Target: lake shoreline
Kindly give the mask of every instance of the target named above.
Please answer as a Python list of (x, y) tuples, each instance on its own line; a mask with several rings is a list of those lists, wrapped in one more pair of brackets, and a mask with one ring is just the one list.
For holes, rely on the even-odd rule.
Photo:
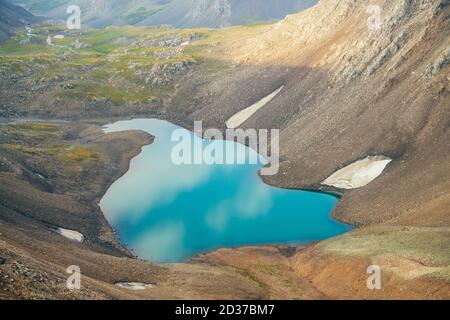
[[(300, 212), (296, 215), (289, 219), (294, 219), (298, 220), (298, 223), (294, 223), (294, 225), (304, 226), (308, 226), (308, 222), (312, 224), (305, 228), (309, 229), (308, 230), (303, 237), (302, 235), (302, 227), (296, 228), (292, 228), (300, 232), (296, 235), (288, 232), (285, 236), (286, 239), (282, 240), (279, 236), (275, 236), (274, 240), (270, 240), (270, 235), (267, 240), (263, 240), (264, 237), (256, 237), (261, 239), (256, 241), (260, 244), (252, 244), (253, 241), (251, 237), (246, 240), (232, 237), (231, 236), (232, 240), (226, 240), (226, 242), (230, 241), (229, 246), (225, 243), (217, 246), (213, 245), (214, 248), (209, 249), (201, 250), (194, 254), (194, 256), (198, 254), (210, 252), (218, 249), (224, 247), (234, 248), (238, 248), (242, 246), (286, 246), (290, 247), (299, 245), (304, 246), (324, 239), (328, 239), (336, 236), (343, 233), (337, 231), (340, 228), (349, 227), (353, 227), (334, 218), (332, 213), (337, 203), (335, 204), (330, 212), (329, 210), (330, 214), (326, 214), (326, 221), (321, 222), (317, 223), (309, 222), (301, 219), (310, 219), (312, 213)], [(177, 128), (181, 128), (178, 125), (173, 123), (169, 120), (162, 120), (158, 118), (143, 118), (137, 117), (131, 120), (133, 121), (125, 120), (120, 120), (109, 124), (104, 126), (106, 134), (113, 133), (131, 131), (129, 130), (137, 131), (141, 130), (148, 134), (156, 136), (156, 139), (160, 138), (159, 142), (162, 142), (157, 149), (164, 145), (168, 148), (167, 141), (170, 141), (169, 134), (166, 130), (174, 130)], [(309, 203), (309, 207), (308, 212), (315, 212), (314, 216), (318, 217), (323, 216), (319, 208), (321, 208), (324, 204), (328, 203), (328, 200), (323, 202), (317, 198), (318, 203), (315, 206), (314, 202), (310, 203), (310, 199), (310, 196), (307, 196), (308, 193), (312, 194), (332, 196), (335, 199), (339, 200), (339, 196), (335, 193), (327, 192), (322, 192), (319, 190), (311, 190), (288, 188), (282, 188), (278, 186), (273, 186), (269, 184), (264, 181), (259, 174), (261, 169), (259, 169), (250, 175), (256, 174), (254, 181), (257, 181), (257, 185), (263, 185), (266, 190), (272, 190), (269, 192), (274, 192), (274, 189), (278, 189), (282, 192), (287, 191), (295, 191), (304, 192), (295, 195), (292, 193), (286, 193), (286, 196), (293, 197), (290, 199), (298, 199), (295, 201), (300, 201), (297, 205), (303, 206), (303, 204)], [(120, 177), (116, 182), (118, 183), (114, 189), (110, 189), (106, 192), (112, 194), (106, 194), (104, 198), (101, 199), (100, 206), (104, 215), (108, 218), (110, 225), (114, 226), (118, 222), (112, 222), (110, 217), (114, 216), (116, 220), (118, 214), (120, 218), (119, 211), (125, 209), (116, 210), (117, 204), (113, 204), (117, 201), (115, 200), (111, 203), (109, 199), (118, 199), (117, 192), (125, 187), (126, 189), (133, 188), (133, 185), (128, 185), (126, 180), (119, 181)], [(150, 150), (146, 150), (147, 155), (142, 155), (142, 151), (129, 161), (131, 164), (135, 159), (137, 163), (141, 163), (140, 167), (144, 162), (151, 161), (152, 157), (153, 157)], [(140, 257), (154, 262), (161, 262), (165, 263), (182, 262), (186, 261), (185, 259), (172, 261), (159, 261), (157, 257), (156, 259), (148, 256), (142, 256), (142, 250), (140, 255)], [(133, 204), (138, 203), (144, 204), (146, 200), (143, 198), (139, 201), (137, 197), (130, 205), (131, 207), (123, 212), (135, 212)], [(167, 162), (164, 159), (162, 164), (149, 162), (150, 168), (158, 167), (162, 165), (163, 166), (159, 168), (164, 171), (168, 168), (165, 168)], [(133, 172), (130, 167), (128, 171), (130, 181), (135, 181), (139, 174), (133, 178), (137, 171)], [(136, 240), (131, 240), (129, 236), (134, 233), (129, 234), (130, 230), (128, 230), (128, 239), (126, 243), (132, 242)], [(166, 149), (158, 151), (158, 155), (161, 154), (166, 154), (167, 150)], [(194, 132), (188, 129), (186, 129), (191, 135), (195, 136)], [(154, 177), (152, 178), (148, 177), (148, 179), (153, 180), (159, 180)], [(218, 165), (210, 167), (220, 168), (222, 166)], [(275, 208), (271, 209), (271, 212), (278, 212), (272, 210), (280, 210)], [(236, 213), (232, 210), (229, 213), (232, 215)], [(122, 195), (125, 190), (123, 190), (118, 192)], [(275, 217), (281, 217), (284, 215), (275, 215)], [(148, 160), (142, 160), (147, 157), (151, 158)], [(341, 232), (345, 233), (351, 230), (341, 231)], [(124, 206), (128, 206), (126, 200)], [(335, 231), (331, 231), (335, 228), (339, 228)], [(258, 223), (253, 227), (257, 228)], [(313, 195), (311, 199), (316, 199)], [(177, 212), (172, 210), (168, 212)], [(317, 222), (318, 221), (323, 218), (318, 218)], [(173, 169), (178, 168), (176, 165)], [(127, 174), (125, 174), (120, 178), (122, 178)], [(147, 195), (146, 199), (148, 199), (149, 195)], [(151, 194), (149, 198), (153, 198)], [(110, 206), (108, 210), (106, 206)], [(230, 244), (236, 242), (238, 244)], [(325, 234), (321, 235), (323, 231)], [(204, 141), (210, 141), (208, 140), (201, 140)], [(161, 133), (160, 130), (164, 130)], [(127, 219), (123, 218), (125, 219), (124, 224)], [(332, 227), (334, 224), (336, 227)], [(122, 233), (123, 236), (127, 237)], [(273, 233), (272, 237), (275, 235)], [(179, 174), (181, 174), (182, 170)], [(155, 224), (156, 222), (152, 222)], [(322, 227), (322, 231), (320, 231)], [(337, 232), (336, 234), (333, 232)]]
[[(169, 287), (160, 285), (169, 279), (178, 279), (190, 276), (197, 280), (200, 285), (196, 288), (186, 285), (185, 294), (192, 298), (189, 294), (197, 294), (199, 289), (209, 291), (209, 297), (241, 297), (281, 299), (299, 298), (296, 294), (289, 291), (285, 282), (280, 282), (272, 276), (268, 277), (267, 272), (272, 273), (272, 266), (281, 267), (289, 281), (306, 290), (299, 296), (303, 299), (327, 299), (340, 296), (335, 296), (322, 287), (310, 286), (316, 274), (305, 273), (300, 268), (307, 267), (310, 262), (334, 265), (335, 273), (345, 269), (346, 257), (336, 258), (327, 256), (321, 248), (340, 239), (371, 233), (367, 229), (362, 228), (336, 238), (312, 243), (307, 246), (299, 246), (294, 248), (275, 246), (261, 246), (218, 249), (212, 252), (196, 257), (186, 263), (176, 264), (154, 264), (144, 261), (133, 255), (130, 259), (126, 258), (130, 255), (116, 234), (113, 234), (115, 241), (123, 250), (114, 254), (98, 255), (102, 250), (95, 249), (88, 243), (82, 244), (84, 255), (93, 259), (93, 267), (84, 267), (85, 274), (104, 282), (108, 286), (118, 281), (136, 281), (144, 283), (158, 283), (157, 287), (150, 290), (145, 290), (133, 297), (160, 299), (166, 297), (181, 297)], [(51, 249), (43, 253), (39, 258), (46, 257), (41, 261), (61, 261), (65, 264), (64, 259), (53, 255), (62, 248), (71, 248), (71, 244), (64, 241), (62, 246), (52, 240), (48, 245)], [(218, 284), (211, 278), (205, 278), (205, 273), (210, 275), (218, 271), (225, 274), (230, 284), (227, 289), (227, 293), (217, 292)], [(103, 275), (98, 273), (97, 267), (111, 265), (118, 269), (104, 279)], [(86, 122), (96, 126), (95, 132), (100, 133), (102, 125), (109, 123), (111, 119), (92, 119)], [(128, 156), (124, 163), (114, 162), (120, 166), (121, 173), (119, 177), (127, 172), (133, 156)], [(134, 152), (136, 157), (144, 145), (137, 139), (128, 146), (135, 148), (140, 145), (140, 149)], [(124, 273), (134, 263), (139, 271), (131, 275)], [(105, 291), (113, 297), (132, 297), (117, 295), (115, 288), (109, 288)], [(39, 256), (39, 241), (29, 249), (35, 255)], [(367, 261), (357, 260), (358, 266), (365, 265)], [(2, 258), (11, 259), (10, 256), (2, 254)], [(318, 275), (325, 269), (319, 266)], [(109, 177), (109, 184), (117, 180)], [(32, 232), (30, 237), (40, 236)], [(336, 218), (333, 211), (333, 218), (337, 221), (342, 221)], [(101, 212), (104, 219), (104, 224), (109, 225)], [(111, 139), (110, 144), (115, 140), (117, 144), (117, 139)], [(90, 284), (90, 288), (98, 288)], [(154, 272), (161, 275), (153, 276)], [(249, 286), (256, 283), (257, 287)], [(205, 297), (203, 294), (195, 297)], [(108, 135), (100, 134), (103, 138)], [(124, 120), (115, 118), (112, 120)]]
[[(109, 134), (103, 132), (103, 127), (116, 122), (137, 119), (156, 119), (170, 122), (192, 132), (193, 128), (193, 123), (191, 126), (186, 123), (165, 114), (161, 114), (157, 116), (140, 115), (132, 116), (85, 119), (82, 120), (70, 119), (63, 120), (32, 117), (3, 119), (3, 123), (27, 122), (52, 123), (74, 123), (79, 122), (96, 125), (101, 134), (105, 136)], [(104, 185), (101, 191), (91, 204), (99, 209), (102, 213), (104, 222), (114, 235), (116, 244), (120, 245), (120, 249), (127, 256), (136, 259), (140, 259), (137, 255), (132, 252), (117, 236), (113, 227), (106, 218), (104, 213), (100, 207), (100, 201), (115, 182), (122, 178), (130, 169), (131, 161), (142, 153), (143, 148), (150, 145), (154, 142), (155, 137), (148, 133), (142, 130), (132, 130), (123, 132), (140, 132), (150, 138), (144, 143), (137, 143), (133, 146), (137, 151), (126, 156), (127, 162), (119, 164), (118, 172), (114, 177), (110, 178), (108, 184)], [(343, 196), (345, 196), (345, 191), (341, 193), (330, 187), (322, 186), (311, 186), (307, 188), (295, 187), (287, 187), (282, 185), (272, 184), (261, 176), (258, 171), (257, 175), (262, 182), (268, 186), (284, 190), (303, 191), (328, 195), (336, 197), (340, 201)], [(265, 244), (254, 246), (238, 246), (230, 249), (234, 250), (244, 247), (271, 247), (275, 248), (282, 247), (292, 247), (292, 246), (274, 243), (275, 244)], [(335, 221), (352, 227), (359, 228), (359, 226), (348, 222), (335, 214), (335, 210), (333, 210), (330, 215)], [(299, 248), (304, 249), (321, 241), (316, 241), (311, 243), (295, 246)], [(222, 249), (221, 247), (210, 252), (206, 252), (203, 254), (209, 254)], [(221, 130), (225, 130), (224, 126)]]

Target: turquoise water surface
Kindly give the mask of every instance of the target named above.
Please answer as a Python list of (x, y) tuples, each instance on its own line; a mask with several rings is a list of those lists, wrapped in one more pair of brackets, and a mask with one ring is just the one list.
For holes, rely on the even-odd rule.
[(183, 130), (194, 139), (205, 145), (218, 142), (226, 154), (232, 147), (239, 154), (252, 154), (254, 151), (240, 144), (232, 142), (202, 140), (191, 132), (165, 121), (154, 119), (137, 119), (127, 121), (121, 121), (105, 127), (105, 132), (114, 132), (128, 130), (142, 130), (155, 136), (155, 143), (144, 147), (142, 152), (130, 162), (130, 170), (113, 184), (102, 199), (100, 205), (108, 221), (117, 231), (119, 237), (126, 247), (131, 248), (141, 258), (157, 262), (182, 262), (199, 253), (206, 252), (219, 248), (249, 245), (278, 244), (303, 244), (332, 237), (348, 231), (353, 228), (332, 219), (331, 214), (339, 199), (326, 194), (276, 188), (264, 184), (257, 174), (263, 163), (239, 165), (175, 165), (171, 157), (172, 150), (179, 142), (171, 142), (171, 135), (175, 129)]

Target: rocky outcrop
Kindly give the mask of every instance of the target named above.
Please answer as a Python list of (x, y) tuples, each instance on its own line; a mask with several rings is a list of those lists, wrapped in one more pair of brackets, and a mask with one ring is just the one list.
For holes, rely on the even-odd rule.
[(143, 70), (141, 69), (136, 71), (136, 73), (145, 83), (150, 85), (154, 87), (163, 87), (173, 83), (174, 79), (187, 72), (192, 61), (181, 61), (183, 62), (164, 64), (156, 64), (148, 71)]

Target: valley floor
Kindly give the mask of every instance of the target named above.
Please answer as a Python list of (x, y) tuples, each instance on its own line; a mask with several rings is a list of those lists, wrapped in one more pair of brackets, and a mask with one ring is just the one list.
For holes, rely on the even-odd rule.
[[(72, 299), (149, 298), (188, 298), (257, 299), (261, 298), (324, 299), (450, 299), (450, 107), (450, 6), (447, 0), (379, 0), (384, 24), (378, 29), (369, 28), (366, 2), (322, 0), (316, 6), (270, 25), (242, 26), (215, 30), (129, 27), (73, 31), (54, 25), (33, 26), (33, 37), (24, 29), (0, 46), (0, 118), (5, 119), (0, 125), (0, 298)], [(243, 129), (280, 128), (281, 161), (279, 174), (262, 179), (268, 184), (280, 187), (341, 193), (342, 198), (333, 214), (336, 218), (360, 228), (347, 234), (302, 248), (279, 247), (226, 249), (196, 257), (188, 264), (160, 265), (140, 261), (121, 246), (97, 205), (108, 186), (127, 170), (130, 159), (153, 138), (138, 132), (103, 135), (100, 125), (112, 120), (133, 117), (157, 117), (191, 129), (195, 120), (204, 120), (204, 126), (225, 129), (227, 120), (247, 109), (237, 123)], [(360, 160), (381, 155), (392, 160), (376, 179), (359, 188), (347, 190), (321, 184), (332, 174)], [(67, 266), (80, 265), (84, 287), (80, 292), (68, 292), (65, 288)], [(381, 290), (369, 290), (367, 268), (373, 265), (381, 267)], [(77, 231), (83, 235), (84, 242), (72, 241), (53, 231), (55, 227)], [(117, 282), (139, 282), (156, 286), (142, 291), (133, 291), (117, 286)], [(7, 123), (16, 118), (49, 120)], [(343, 186), (353, 186), (354, 180), (347, 180)], [(47, 45), (49, 34), (54, 44)]]
[[(444, 299), (449, 297), (449, 228), (418, 228), (383, 226), (357, 230), (343, 236), (306, 247), (263, 247), (227, 249), (200, 255), (187, 264), (157, 265), (136, 259), (115, 240), (114, 234), (97, 206), (99, 199), (113, 181), (127, 170), (130, 159), (139, 152), (141, 145), (151, 143), (151, 137), (138, 131), (104, 135), (97, 123), (45, 122), (26, 122), (3, 124), (0, 131), (1, 164), (0, 245), (0, 256), (3, 262), (0, 266), (0, 299), (25, 299), (202, 299), (206, 298), (229, 299), (322, 299), (421, 298)], [(382, 290), (367, 290), (367, 266), (380, 263), (383, 267)], [(81, 266), (83, 290), (73, 292), (66, 289), (67, 269), (71, 265)], [(87, 239), (82, 243), (67, 239), (52, 230), (53, 225), (80, 231)], [(138, 282), (155, 286), (141, 291), (133, 291), (114, 285), (121, 282)]]

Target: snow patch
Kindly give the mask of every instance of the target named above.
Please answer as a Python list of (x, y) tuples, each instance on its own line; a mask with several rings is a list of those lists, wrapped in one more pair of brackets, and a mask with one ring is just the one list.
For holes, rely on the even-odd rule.
[(362, 160), (357, 161), (337, 171), (323, 182), (322, 184), (343, 189), (353, 189), (363, 187), (371, 182), (381, 175), (385, 168), (393, 159), (383, 156), (370, 156)]
[(76, 231), (72, 230), (65, 229), (57, 227), (53, 230), (62, 236), (68, 239), (79, 242), (83, 242), (84, 240), (84, 235)]
[(130, 290), (141, 290), (150, 289), (155, 287), (155, 285), (136, 282), (119, 282), (115, 284), (116, 286)]
[(274, 98), (279, 94), (284, 87), (284, 85), (278, 89), (251, 106), (237, 113), (228, 120), (226, 124), (229, 129), (234, 129), (239, 127), (260, 109), (263, 107)]

